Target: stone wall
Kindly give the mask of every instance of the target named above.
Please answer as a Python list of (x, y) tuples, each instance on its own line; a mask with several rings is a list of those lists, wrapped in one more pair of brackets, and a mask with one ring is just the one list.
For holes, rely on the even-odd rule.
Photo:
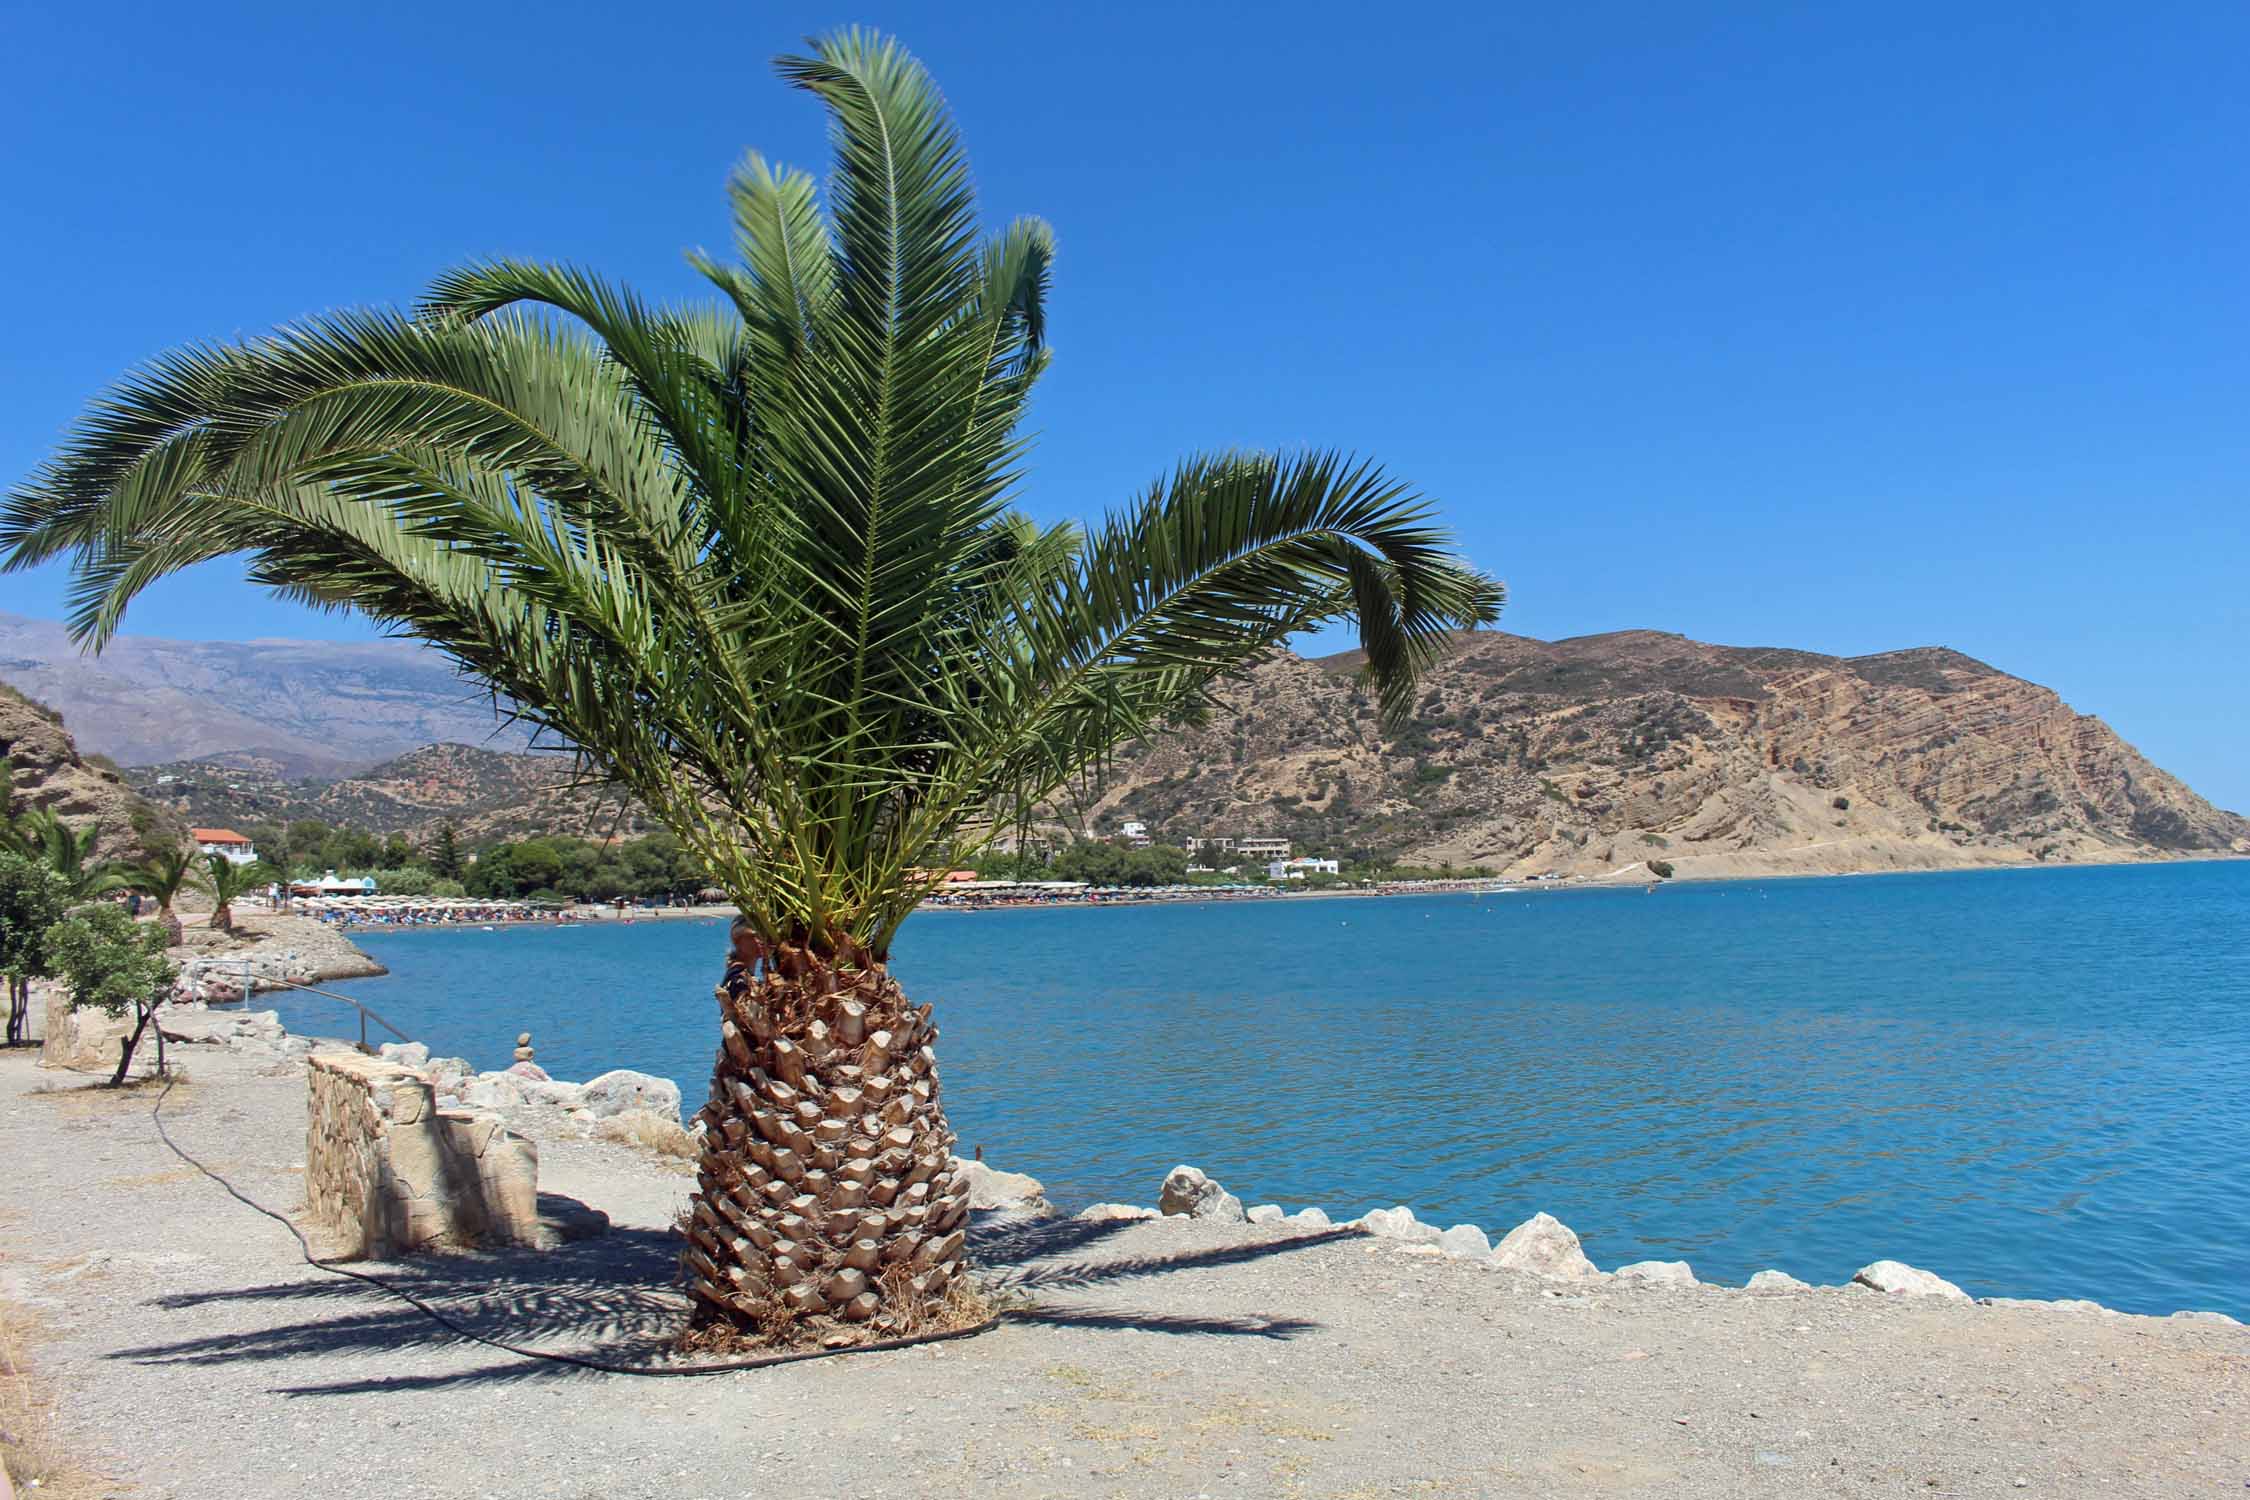
[[(127, 1016), (114, 1016), (97, 1007), (72, 1007), (67, 989), (54, 984), (43, 991), (35, 986), (32, 996), (33, 1009), (42, 1011), (40, 1067), (109, 1076), (115, 1070), (123, 1039), (131, 1032), (133, 1021)], [(131, 1076), (139, 1077), (153, 1074), (157, 1052), (156, 1040), (152, 1033), (137, 1050)]]
[(341, 1236), (348, 1254), (381, 1259), (430, 1245), (535, 1245), (541, 1240), (537, 1190), (537, 1152), (534, 1143), (510, 1132), (491, 1114), (437, 1108), (431, 1084), (423, 1075), (396, 1062), (352, 1053), (322, 1053), (308, 1058), (309, 1114), (306, 1166), (307, 1205), (313, 1216)]

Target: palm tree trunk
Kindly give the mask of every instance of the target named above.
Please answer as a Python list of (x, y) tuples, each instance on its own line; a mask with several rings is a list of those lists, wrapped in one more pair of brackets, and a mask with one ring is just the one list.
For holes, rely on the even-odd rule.
[(843, 971), (801, 950), (785, 948), (764, 975), (734, 969), (718, 990), (723, 1029), (709, 1102), (698, 1116), (706, 1130), (682, 1259), (699, 1326), (726, 1325), (780, 1342), (795, 1341), (801, 1319), (871, 1323), (877, 1333), (911, 1332), (933, 1313), (961, 1273), (969, 1202), (966, 1180), (952, 1165), (953, 1137), (940, 1104), (929, 1006), (910, 1008), (900, 987), (881, 964)]

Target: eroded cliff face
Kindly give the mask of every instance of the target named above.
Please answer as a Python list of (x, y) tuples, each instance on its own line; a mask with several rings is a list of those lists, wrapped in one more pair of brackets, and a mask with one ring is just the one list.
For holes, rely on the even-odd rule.
[(1280, 834), (1304, 844), (1526, 873), (1639, 874), (1653, 858), (1686, 875), (1903, 869), (2250, 853), (2250, 820), (2216, 809), (2139, 754), (2098, 719), (2074, 713), (2054, 692), (1935, 647), (1845, 659), (1789, 650), (1715, 647), (1656, 632), (1628, 632), (1549, 643), (1492, 632), (1472, 636), (1426, 680), (1414, 725), (1384, 737), (1353, 658), (1272, 658), (1223, 695), (1237, 712), (1129, 751), (1091, 810), (1098, 819), (1142, 818), (1161, 836)]
[(148, 804), (127, 786), (116, 770), (83, 759), (58, 716), (50, 709), (0, 683), (0, 757), (11, 761), (13, 805), (19, 810), (35, 807), (53, 809), (74, 829), (98, 820), (102, 831), (95, 851), (98, 858), (138, 859), (154, 848), (176, 845), (185, 835), (177, 820)]

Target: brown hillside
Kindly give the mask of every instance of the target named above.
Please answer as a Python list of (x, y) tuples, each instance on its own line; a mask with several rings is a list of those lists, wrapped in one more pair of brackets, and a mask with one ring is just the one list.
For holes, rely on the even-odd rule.
[(1681, 875), (1870, 870), (2250, 852), (2250, 821), (2216, 809), (2146, 760), (2098, 719), (2076, 714), (2052, 692), (1947, 649), (1925, 648), (1847, 659), (1788, 649), (1718, 647), (1652, 631), (1632, 631), (1547, 642), (1494, 632), (1469, 635), (1425, 683), (1415, 722), (1395, 737), (1381, 736), (1355, 653), (1313, 661), (1277, 655), (1223, 696), (1239, 711), (1128, 753), (1092, 811), (1102, 819), (1141, 818), (1164, 836), (1274, 834), (1310, 847), (1351, 848), (1521, 872), (1644, 875), (1647, 858), (1669, 861)]
[(161, 847), (175, 846), (184, 839), (185, 829), (176, 817), (151, 805), (132, 790), (116, 768), (83, 759), (57, 712), (0, 682), (0, 757), (12, 762), (14, 807), (52, 808), (74, 829), (98, 820), (102, 830), (95, 852), (99, 858), (140, 858)]

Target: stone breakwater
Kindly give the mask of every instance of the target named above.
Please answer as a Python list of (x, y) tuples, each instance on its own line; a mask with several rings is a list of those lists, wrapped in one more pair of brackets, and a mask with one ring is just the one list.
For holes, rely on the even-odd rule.
[[(1603, 1271), (1587, 1256), (1578, 1234), (1549, 1214), (1538, 1211), (1496, 1239), (1476, 1224), (1443, 1227), (1420, 1220), (1409, 1205), (1378, 1208), (1339, 1222), (1315, 1205), (1289, 1212), (1274, 1204), (1250, 1205), (1200, 1169), (1181, 1164), (1159, 1186), (1157, 1206), (1096, 1202), (1072, 1216), (1087, 1223), (1169, 1218), (1297, 1231), (1355, 1230), (1400, 1255), (1448, 1259), (1484, 1269), (1528, 1274), (1554, 1283), (1553, 1296), (1569, 1295), (1573, 1285), (1630, 1284), (1748, 1296), (1781, 1296), (1826, 1290), (1778, 1269), (1762, 1269), (1739, 1288), (1699, 1280), (1688, 1262), (1643, 1260)], [(525, 1036), (509, 1068), (479, 1072), (465, 1058), (433, 1057), (422, 1043), (385, 1044), (378, 1055), (429, 1083), (434, 1109), (495, 1111), (515, 1132), (585, 1136), (640, 1148), (678, 1161), (685, 1172), (700, 1148), (700, 1127), (681, 1124), (681, 1092), (676, 1082), (631, 1070), (613, 1070), (581, 1083), (552, 1079), (536, 1064)], [(1933, 1272), (1886, 1258), (1861, 1266), (1844, 1288), (1903, 1297), (1923, 1297), (2002, 1308), (2034, 1308), (2113, 1317), (2125, 1315), (2091, 1300), (1975, 1297)], [(969, 1188), (971, 1212), (985, 1226), (1059, 1217), (1040, 1180), (973, 1160), (956, 1160)], [(299, 1065), (315, 1044), (285, 1033), (275, 1012), (223, 1018), (208, 1037), (179, 1038), (217, 1041), (266, 1054), (278, 1064)], [(2238, 1326), (2240, 1320), (2220, 1311), (2190, 1309), (2169, 1314), (2174, 1319)]]

